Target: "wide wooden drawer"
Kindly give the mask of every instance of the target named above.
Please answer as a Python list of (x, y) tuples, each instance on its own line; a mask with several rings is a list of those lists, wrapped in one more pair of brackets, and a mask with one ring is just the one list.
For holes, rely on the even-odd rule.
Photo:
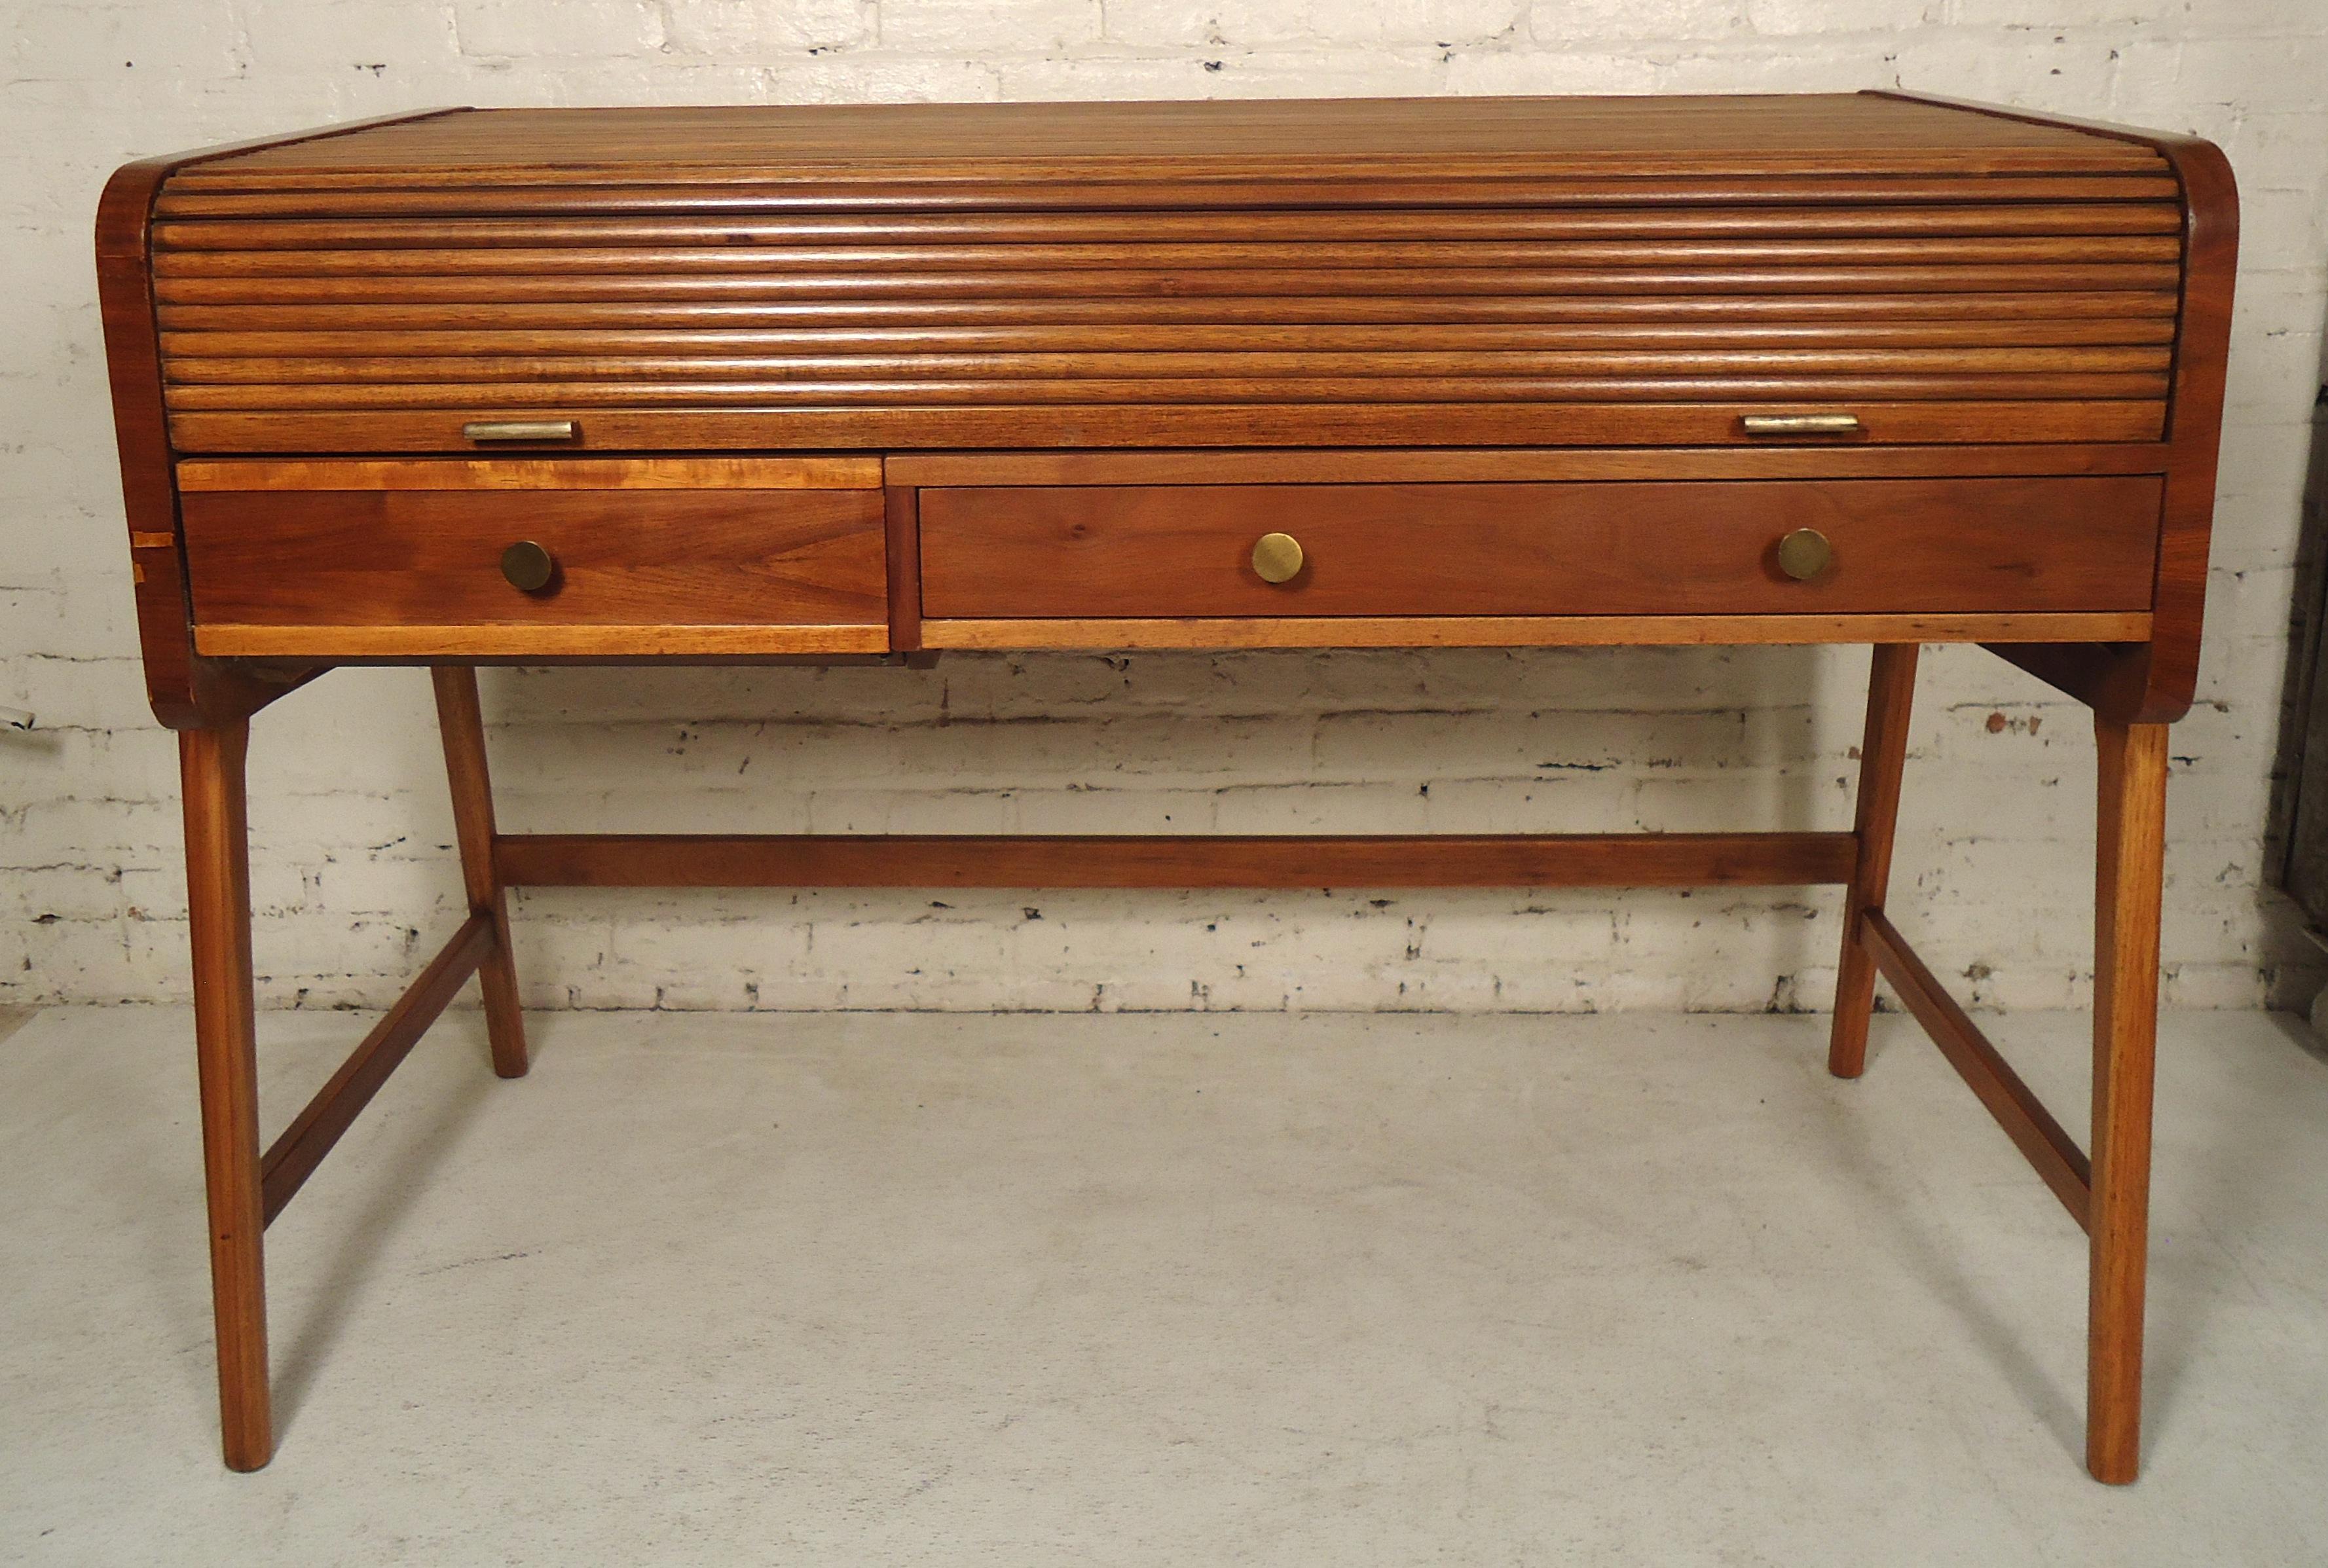
[[(2151, 601), (2163, 483), (2154, 474), (2089, 477), (1617, 483), (1000, 486), (923, 489), (918, 496), (923, 615), (926, 619), (1978, 613), (2147, 610)], [(1284, 583), (1265, 582), (1253, 563), (1255, 542), (1271, 532), (1291, 536), (1303, 556), (1299, 572)], [(1785, 553), (1780, 542), (1803, 530), (1816, 534)], [(1788, 574), (1820, 555), (1826, 563), (1801, 579)]]
[[(887, 648), (886, 552), (878, 461), (847, 459), (192, 462), (179, 465), (183, 522), (199, 652), (216, 654), (416, 655), (877, 653)], [(503, 555), (515, 544), (539, 547), (508, 563)], [(528, 562), (549, 580), (526, 588)]]

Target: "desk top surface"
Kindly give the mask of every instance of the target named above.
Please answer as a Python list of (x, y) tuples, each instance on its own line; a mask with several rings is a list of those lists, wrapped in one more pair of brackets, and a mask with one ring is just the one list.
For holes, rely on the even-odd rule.
[(993, 164), (1154, 164), (1346, 168), (1355, 162), (1426, 160), (1458, 172), (1662, 174), (1836, 171), (1924, 173), (2154, 172), (2161, 163), (2152, 148), (2086, 131), (1880, 94), (1778, 96), (1459, 99), (459, 110), (206, 161), (179, 177), (215, 183), (292, 184), (441, 172), (488, 176), (494, 171), (528, 171), (530, 183), (690, 168), (700, 177), (750, 177), (806, 165), (824, 174)]

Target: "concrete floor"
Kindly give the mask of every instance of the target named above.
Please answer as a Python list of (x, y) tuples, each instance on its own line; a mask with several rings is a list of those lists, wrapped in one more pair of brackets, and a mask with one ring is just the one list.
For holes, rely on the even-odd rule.
[[(2079, 1234), (1912, 1026), (1887, 1017), (1860, 1084), (1824, 1075), (1822, 1018), (537, 1015), (531, 1078), (493, 1080), (474, 1012), (442, 1023), (269, 1235), (282, 1451), (270, 1470), (237, 1478), (217, 1464), (188, 1017), (174, 1010), (45, 1011), (0, 1047), (0, 1559), (37, 1563), (2294, 1563), (2328, 1561), (2328, 1074), (2289, 1019), (2219, 1013), (2171, 1018), (2164, 1049), (2145, 1479), (2130, 1490), (2098, 1488), (2081, 1474), (2083, 1248)], [(286, 1014), (262, 1023), (269, 1125), (280, 1124), (360, 1030), (355, 1017)], [(1999, 1039), (2073, 1126), (2081, 1121), (2084, 1020), (2041, 1014), (1998, 1023)]]

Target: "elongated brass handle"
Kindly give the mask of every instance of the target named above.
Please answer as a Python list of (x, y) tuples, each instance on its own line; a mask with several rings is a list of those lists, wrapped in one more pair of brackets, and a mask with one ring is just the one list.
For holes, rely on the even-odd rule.
[(501, 568), (505, 579), (514, 587), (525, 593), (538, 592), (550, 584), (558, 570), (557, 559), (546, 548), (535, 541), (522, 540), (507, 546), (501, 558)]
[(478, 443), (516, 442), (536, 443), (574, 440), (578, 435), (577, 421), (569, 419), (523, 421), (474, 421), (465, 423), (462, 427), (463, 438)]
[(1301, 571), (1305, 563), (1304, 549), (1292, 536), (1280, 531), (1263, 534), (1256, 542), (1251, 554), (1253, 571), (1266, 583), (1280, 585), (1288, 582)]
[(1780, 569), (1788, 577), (1798, 581), (1807, 580), (1818, 575), (1827, 568), (1834, 557), (1831, 544), (1825, 535), (1814, 529), (1804, 528), (1791, 531), (1781, 538), (1777, 548), (1777, 560)]
[(1787, 415), (1741, 415), (1741, 425), (1745, 434), (1751, 436), (1830, 435), (1856, 433), (1863, 429), (1859, 418), (1852, 413), (1808, 413)]

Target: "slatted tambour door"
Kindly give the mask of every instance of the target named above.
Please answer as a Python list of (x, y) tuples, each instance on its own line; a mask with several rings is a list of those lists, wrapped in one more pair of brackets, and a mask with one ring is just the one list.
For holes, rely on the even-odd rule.
[[(1427, 155), (1337, 148), (1336, 126), (1294, 125), (1311, 139), (1273, 155), (1255, 146), (1251, 107), (1180, 105), (1155, 129), (1164, 151), (1129, 151), (1141, 106), (1091, 106), (1128, 148), (1103, 155), (1004, 144), (941, 161), (946, 123), (889, 119), (895, 150), (791, 146), (790, 161), (749, 140), (776, 123), (727, 116), (656, 155), (615, 156), (622, 121), (513, 111), (496, 163), (485, 161), (489, 113), (420, 123), (399, 146), (386, 131), (310, 145), (305, 163), (226, 159), (174, 178), (158, 203), (154, 266), (173, 434), (186, 451), (460, 450), (467, 421), (573, 419), (582, 447), (837, 446), (1715, 443), (1746, 441), (1745, 414), (1852, 411), (1875, 442), (2153, 440), (2162, 433), (2180, 279), (2182, 214), (2173, 183), (2148, 149), (2042, 127), (1993, 146), (1933, 147), (1835, 120), (1825, 154), (1741, 150), (1675, 110), (1656, 122), (1665, 146), (1582, 154), (1446, 147)], [(1492, 148), (1554, 138), (1505, 100)], [(991, 108), (947, 110), (971, 143), (1017, 123)], [(1923, 105), (1896, 105), (1929, 119), (2005, 125)], [(1348, 139), (1422, 131), (1369, 120)]]

